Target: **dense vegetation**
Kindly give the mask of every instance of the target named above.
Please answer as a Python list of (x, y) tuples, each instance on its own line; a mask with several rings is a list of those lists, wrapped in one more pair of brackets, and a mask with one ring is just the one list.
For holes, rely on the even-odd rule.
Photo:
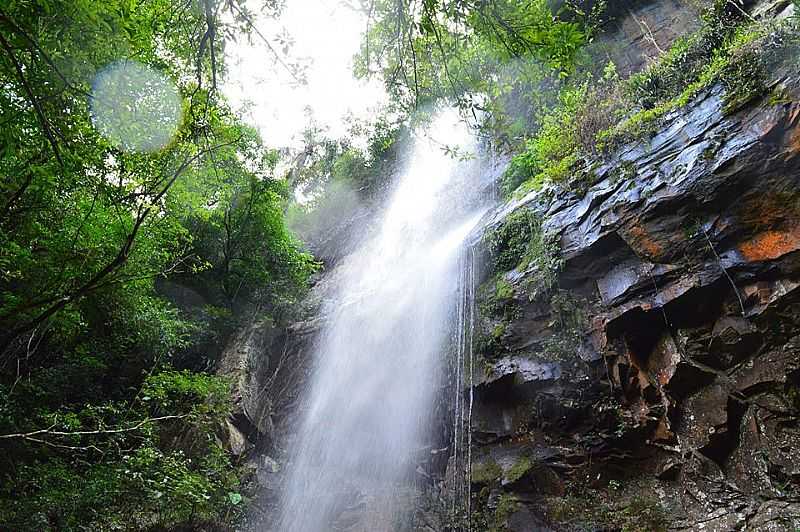
[[(607, 155), (624, 142), (648, 137), (664, 117), (713, 84), (723, 85), (726, 113), (763, 94), (769, 56), (796, 35), (796, 19), (777, 25), (752, 20), (735, 0), (701, 2), (702, 25), (642, 71), (623, 80), (612, 63), (598, 62), (591, 54), (592, 37), (603, 26), (604, 2), (566, 3), (557, 11), (546, 0), (365, 0), (370, 25), (356, 62), (356, 74), (383, 78), (394, 106), (370, 123), (353, 123), (350, 137), (336, 140), (311, 127), (286, 176), (278, 175), (280, 154), (262, 144), (257, 133), (238, 118), (220, 93), (225, 42), (253, 30), (244, 0), (7, 0), (0, 8), (0, 450), (0, 529), (29, 530), (159, 529), (207, 520), (233, 522), (245, 504), (244, 471), (226, 451), (219, 431), (231, 410), (229, 383), (212, 373), (224, 341), (243, 318), (255, 315), (286, 323), (317, 264), (287, 229), (287, 224), (313, 245), (326, 239), (329, 223), (352, 218), (361, 204), (379, 200), (412, 126), (442, 102), (459, 107), (492, 147), (515, 156), (501, 184), (505, 195), (520, 194), (550, 182), (591, 181), (590, 161)], [(498, 271), (534, 269), (540, 272), (530, 296), (549, 293), (559, 264), (557, 251), (536, 217), (518, 215), (489, 235)], [(511, 288), (500, 276), (490, 282), (497, 313), (506, 312)], [(303, 69), (278, 55), (278, 63), (301, 82)], [(260, 7), (277, 15), (281, 1), (265, 0)], [(291, 203), (292, 192), (305, 196), (303, 204)]]
[[(230, 410), (229, 383), (210, 373), (223, 340), (241, 316), (255, 312), (282, 319), (315, 266), (286, 229), (283, 214), (289, 195), (288, 183), (273, 174), (278, 156), (232, 113), (216, 86), (224, 71), (224, 41), (249, 29), (249, 13), (237, 2), (150, 0), (67, 1), (57, 0), (13, 0), (0, 6), (0, 373), (0, 528), (7, 530), (88, 530), (157, 528), (206, 519), (233, 519), (242, 506), (240, 472), (216, 434)], [(192, 294), (192, 305), (183, 297), (165, 298), (164, 294)]]
[(415, 110), (443, 100), (460, 107), (495, 149), (515, 155), (501, 186), (505, 195), (523, 193), (549, 182), (577, 181), (579, 189), (592, 179), (586, 163), (609, 154), (624, 142), (641, 139), (654, 132), (663, 117), (685, 105), (702, 90), (720, 82), (725, 89), (725, 111), (730, 113), (764, 92), (764, 78), (769, 62), (785, 55), (786, 46), (795, 40), (797, 21), (754, 20), (737, 0), (698, 1), (686, 9), (696, 9), (701, 22), (698, 30), (679, 39), (644, 70), (623, 79), (612, 62), (602, 58), (591, 42), (613, 11), (604, 2), (566, 3), (557, 11), (544, 0), (517, 2), (408, 2), (388, 0), (376, 3), (371, 13), (374, 20), (360, 54), (359, 72), (363, 75), (380, 73), (397, 102)]
[(505, 148), (516, 146), (525, 135), (539, 126), (540, 118), (535, 109), (551, 106), (559, 87), (574, 73), (583, 49), (588, 42), (603, 10), (604, 2), (567, 3), (556, 13), (546, 0), (475, 2), (466, 0), (430, 1), (381, 0), (370, 4), (369, 12), (372, 23), (363, 44), (356, 70), (361, 75), (380, 74), (394, 100), (404, 110), (425, 108), (442, 100), (457, 106), (480, 127), (491, 142)]
[[(701, 91), (719, 83), (723, 89), (724, 112), (732, 112), (765, 92), (766, 73), (787, 55), (787, 50), (797, 45), (797, 19), (778, 22), (773, 20), (755, 21), (735, 0), (724, 0), (701, 5), (700, 10), (701, 24), (698, 30), (677, 40), (665, 53), (643, 70), (624, 79), (619, 76), (613, 63), (607, 64), (601, 75), (586, 74), (574, 76), (560, 89), (558, 103), (542, 113), (541, 126), (526, 141), (523, 148), (514, 158), (503, 180), (503, 193), (524, 193), (549, 182), (566, 182), (579, 190), (592, 182), (590, 163), (608, 155), (625, 142), (641, 140), (656, 132), (662, 120), (672, 112), (685, 106)], [(619, 168), (623, 177), (626, 168)]]

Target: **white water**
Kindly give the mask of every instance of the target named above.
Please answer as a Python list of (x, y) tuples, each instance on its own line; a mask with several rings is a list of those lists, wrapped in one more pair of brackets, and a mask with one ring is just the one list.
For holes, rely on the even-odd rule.
[(326, 313), (330, 317), (321, 335), (316, 354), (316, 371), (307, 392), (303, 421), (296, 440), (281, 501), (277, 527), (280, 532), (325, 532), (340, 529), (376, 532), (398, 529), (407, 509), (401, 501), (412, 485), (418, 458), (429, 435), (429, 418), (447, 363), (453, 324), (462, 322), (464, 307), (461, 301), (463, 242), (483, 214), (479, 165), (475, 162), (459, 163), (441, 149), (441, 143), (473, 147), (468, 132), (453, 113), (442, 113), (430, 131), (435, 143), (420, 137), (382, 217), (377, 232), (342, 264), (334, 301)]
[(473, 381), (475, 370), (474, 349), (476, 270), (475, 246), (469, 245), (462, 251), (454, 332), (455, 352), (454, 367), (451, 371), (452, 375), (453, 414), (453, 428), (451, 441), (449, 490), (451, 494), (450, 515), (466, 517), (466, 530), (471, 531), (471, 494), (472, 450), (472, 420), (474, 397)]

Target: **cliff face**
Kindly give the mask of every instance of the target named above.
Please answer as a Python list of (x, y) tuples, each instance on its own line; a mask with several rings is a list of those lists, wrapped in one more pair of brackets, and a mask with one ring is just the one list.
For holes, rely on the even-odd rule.
[[(513, 200), (496, 210), (478, 249), (486, 266), (475, 304), (478, 312), (473, 380), (471, 493), (472, 530), (794, 530), (800, 527), (800, 108), (800, 78), (795, 59), (771, 73), (765, 96), (731, 113), (717, 85), (670, 115), (652, 138), (624, 146), (611, 157), (588, 166), (582, 191), (547, 188)], [(314, 338), (324, 317), (317, 314), (335, 276), (334, 268), (317, 285), (303, 314), (316, 316), (280, 332), (267, 323), (254, 323), (233, 338), (220, 363), (220, 372), (234, 378), (239, 412), (228, 428), (227, 440), (236, 455), (251, 449), (262, 494), (256, 506), (268, 518), (280, 483), (281, 453), (292, 445), (295, 399), (302, 393)], [(598, 43), (600, 53), (614, 57), (624, 72), (636, 70), (676, 36), (692, 28), (694, 19), (673, 1), (637, 2)], [(426, 483), (452, 482), (453, 467), (445, 474), (448, 437), (444, 430), (438, 454), (420, 462)], [(514, 246), (537, 237), (544, 260), (522, 260)], [(459, 528), (424, 508), (427, 531)], [(784, 9), (786, 1), (757, 5), (751, 12)], [(542, 290), (543, 268), (557, 271)], [(446, 404), (436, 412), (452, 427)]]
[(713, 88), (673, 115), (652, 139), (627, 146), (594, 169), (593, 183), (582, 194), (554, 190), (534, 192), (499, 209), (489, 233), (522, 216), (540, 220), (542, 233), (555, 236), (563, 263), (554, 288), (543, 294), (530, 291), (540, 273), (535, 265), (506, 271), (489, 271), (478, 300), (481, 328), (474, 390), (472, 491), (478, 507), (475, 519), (486, 526), (518, 531), (591, 529), (794, 530), (800, 523), (800, 269), (800, 87), (796, 66), (788, 66), (769, 81), (771, 95), (731, 114), (723, 113), (722, 88)]

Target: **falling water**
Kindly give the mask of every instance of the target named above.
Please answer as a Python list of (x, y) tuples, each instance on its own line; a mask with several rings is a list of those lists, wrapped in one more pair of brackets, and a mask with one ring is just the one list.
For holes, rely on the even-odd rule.
[(463, 247), (460, 258), (458, 289), (455, 320), (453, 329), (455, 349), (453, 359), (451, 390), (453, 401), (453, 429), (451, 437), (450, 473), (448, 478), (450, 495), (450, 512), (453, 517), (453, 522), (467, 530), (471, 530), (471, 507), (472, 423), (475, 363), (474, 358), (475, 302), (476, 277), (477, 273), (475, 247), (467, 244)]
[[(329, 318), (318, 343), (315, 374), (307, 392), (304, 417), (291, 457), (277, 524), (280, 532), (318, 532), (334, 530), (383, 531), (400, 529), (404, 511), (403, 496), (413, 485), (418, 462), (429, 440), (430, 416), (446, 368), (452, 324), (475, 319), (471, 309), (463, 304), (464, 240), (484, 213), (480, 163), (458, 161), (442, 149), (442, 144), (472, 147), (469, 133), (450, 111), (439, 116), (428, 135), (418, 137), (406, 170), (402, 173), (374, 235), (336, 269), (337, 290), (326, 312)], [(463, 434), (464, 408), (471, 411), (471, 400), (458, 400), (455, 432)], [(458, 353), (463, 357), (472, 338), (469, 333), (459, 339)], [(470, 372), (469, 362), (465, 370), (461, 360), (458, 371)]]

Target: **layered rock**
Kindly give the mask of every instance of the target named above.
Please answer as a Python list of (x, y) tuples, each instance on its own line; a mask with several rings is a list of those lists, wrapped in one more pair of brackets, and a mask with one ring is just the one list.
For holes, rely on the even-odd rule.
[(479, 371), (475, 376), (473, 495), (478, 507), (474, 520), (517, 531), (589, 529), (793, 530), (800, 525), (800, 201), (800, 83), (796, 69), (787, 66), (775, 74), (768, 89), (782, 98), (767, 97), (731, 114), (723, 113), (722, 88), (714, 87), (668, 118), (662, 129), (649, 140), (627, 146), (591, 171), (590, 186), (582, 193), (551, 189), (531, 193), (500, 208), (491, 223), (494, 229), (522, 211), (541, 220), (543, 231), (557, 238), (563, 263), (555, 289), (531, 298), (530, 281), (538, 274), (534, 265), (488, 275), (480, 303), (483, 341), (478, 343)]

